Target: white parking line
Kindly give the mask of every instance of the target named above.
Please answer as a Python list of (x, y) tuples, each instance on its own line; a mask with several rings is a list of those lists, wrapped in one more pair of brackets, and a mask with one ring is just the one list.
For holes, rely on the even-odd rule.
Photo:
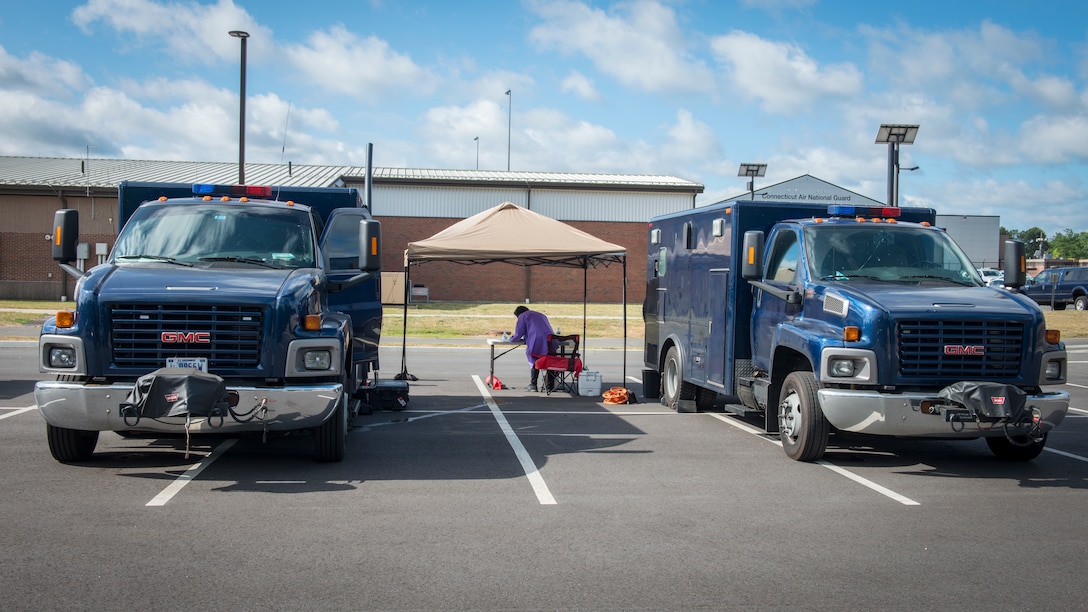
[[(817, 464), (851, 480), (869, 488), (904, 505), (916, 506), (921, 504), (889, 489), (825, 460), (817, 460)], [(721, 414), (713, 413), (707, 414), (737, 428), (752, 434), (760, 436), (760, 438), (781, 447), (781, 442), (777, 440), (770, 440), (762, 437), (764, 431)]]
[(510, 444), (522, 466), (531, 485), (541, 505), (553, 505), (557, 503), (547, 486), (532, 459), (494, 400), (478, 375), (472, 375), (472, 378)]
[(161, 507), (171, 500), (187, 484), (198, 476), (203, 470), (234, 445), (237, 439), (227, 439), (217, 446), (206, 458), (192, 466), (150, 501), (145, 506), (150, 507)]
[(0, 414), (0, 420), (21, 414), (37, 409), (37, 405), (33, 405), (28, 407), (11, 409), (12, 411), (4, 414)]
[(1088, 462), (1088, 457), (1086, 457), (1063, 451), (1047, 447), (1042, 450), (1084, 462)]

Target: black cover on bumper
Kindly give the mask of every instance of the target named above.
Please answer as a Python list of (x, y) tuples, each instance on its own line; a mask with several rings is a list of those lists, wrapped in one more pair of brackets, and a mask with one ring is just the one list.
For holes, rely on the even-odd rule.
[(228, 403), (225, 381), (221, 377), (194, 369), (178, 368), (162, 368), (139, 378), (121, 408), (126, 419), (146, 417), (151, 418), (191, 415), (202, 416), (227, 415)]
[(996, 383), (965, 381), (961, 381), (946, 387), (939, 392), (939, 397), (964, 406), (981, 420), (990, 421), (1004, 421), (1015, 423), (1031, 421), (1032, 417), (1031, 410), (1026, 408), (1026, 392), (1015, 386)]

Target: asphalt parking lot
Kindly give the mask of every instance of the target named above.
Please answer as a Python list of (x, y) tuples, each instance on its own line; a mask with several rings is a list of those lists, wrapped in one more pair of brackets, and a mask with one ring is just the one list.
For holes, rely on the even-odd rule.
[[(652, 402), (611, 406), (594, 397), (487, 389), (487, 345), (408, 348), (406, 369), (415, 376), (408, 410), (361, 415), (352, 425), (347, 458), (340, 464), (314, 464), (307, 437), (198, 439), (188, 460), (179, 440), (102, 435), (93, 462), (65, 466), (51, 459), (33, 399), (36, 343), (0, 342), (0, 514), (3, 518), (0, 609), (266, 608), (387, 609), (888, 609), (1077, 609), (1083, 607), (1083, 543), (1088, 535), (1085, 507), (1088, 478), (1088, 342), (1070, 343), (1072, 410), (1039, 458), (1025, 465), (997, 462), (982, 441), (913, 441), (836, 438), (823, 462), (808, 464), (789, 461), (773, 439), (727, 413), (675, 414)], [(588, 346), (586, 368), (602, 371), (605, 389), (623, 380), (622, 351)], [(496, 374), (510, 386), (524, 387), (528, 372), (522, 355), (512, 354), (497, 361)], [(628, 386), (638, 390), (641, 350), (628, 351)], [(381, 353), (387, 376), (400, 370), (400, 348)]]

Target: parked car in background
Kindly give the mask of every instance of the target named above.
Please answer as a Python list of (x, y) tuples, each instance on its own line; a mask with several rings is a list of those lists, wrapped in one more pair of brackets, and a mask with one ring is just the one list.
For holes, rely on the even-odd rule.
[(991, 285), (993, 280), (1003, 279), (1003, 271), (999, 269), (989, 268), (977, 268), (977, 270), (985, 284)]
[(1076, 310), (1088, 310), (1088, 267), (1068, 267), (1066, 268), (1054, 268), (1041, 271), (1022, 288), (1021, 292), (1028, 296), (1041, 305), (1051, 306), (1055, 310), (1064, 310), (1066, 306), (1072, 304)]

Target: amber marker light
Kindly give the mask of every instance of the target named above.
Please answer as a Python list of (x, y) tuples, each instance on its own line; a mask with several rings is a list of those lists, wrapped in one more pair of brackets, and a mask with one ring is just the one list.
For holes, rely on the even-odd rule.
[(1052, 344), (1058, 344), (1061, 339), (1061, 334), (1060, 330), (1054, 329), (1047, 329), (1045, 335), (1047, 343)]
[(854, 342), (860, 340), (860, 329), (855, 326), (846, 326), (843, 330), (843, 341)]
[(321, 316), (318, 314), (311, 314), (305, 316), (303, 320), (303, 329), (307, 331), (318, 331), (321, 327)]
[(70, 311), (57, 311), (55, 314), (57, 328), (70, 328), (74, 326), (75, 318), (74, 312)]

